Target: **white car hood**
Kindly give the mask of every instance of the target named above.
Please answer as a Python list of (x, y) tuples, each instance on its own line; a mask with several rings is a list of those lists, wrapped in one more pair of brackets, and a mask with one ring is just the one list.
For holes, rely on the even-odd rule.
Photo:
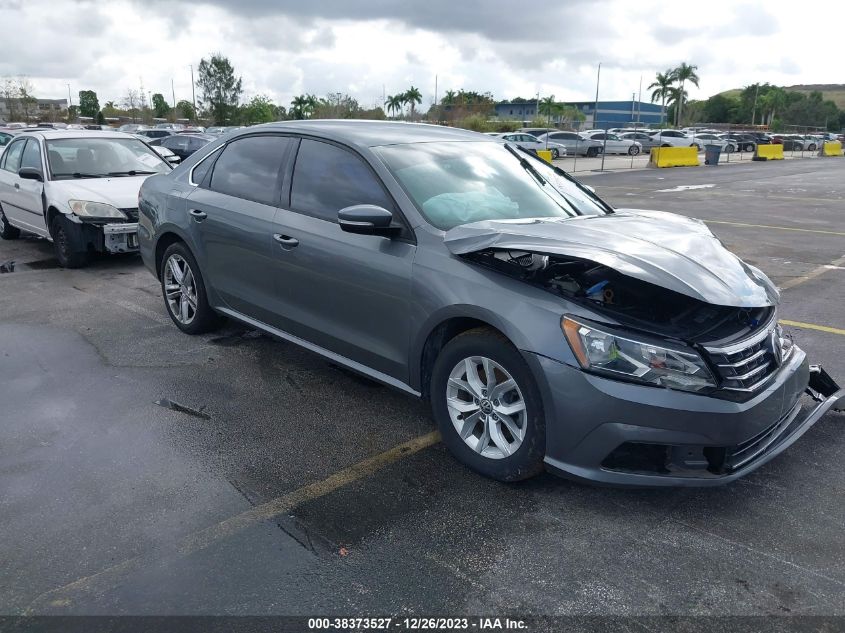
[(141, 184), (149, 176), (74, 179), (50, 181), (47, 187), (47, 195), (49, 200), (56, 203), (61, 208), (67, 208), (70, 199), (107, 203), (119, 209), (128, 208), (138, 208), (138, 195)]

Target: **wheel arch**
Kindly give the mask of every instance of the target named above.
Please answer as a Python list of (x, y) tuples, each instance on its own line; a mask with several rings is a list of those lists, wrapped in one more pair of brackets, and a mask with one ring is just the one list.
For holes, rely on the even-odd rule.
[(427, 398), (429, 394), (429, 384), (434, 363), (440, 352), (446, 344), (460, 334), (473, 329), (484, 328), (494, 331), (502, 336), (518, 349), (522, 347), (521, 336), (496, 314), (476, 306), (452, 306), (431, 316), (420, 330), (421, 334), (413, 344), (410, 371), (410, 385), (422, 394), (423, 398)]
[(171, 228), (164, 229), (156, 240), (154, 251), (154, 261), (156, 277), (161, 280), (161, 259), (166, 249), (173, 244), (179, 242), (184, 243), (189, 250), (196, 256), (188, 240), (179, 232)]

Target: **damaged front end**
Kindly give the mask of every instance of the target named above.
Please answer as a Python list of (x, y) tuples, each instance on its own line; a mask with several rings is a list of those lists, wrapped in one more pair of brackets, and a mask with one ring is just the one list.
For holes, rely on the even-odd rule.
[[(711, 397), (735, 405), (743, 422), (734, 427), (709, 425), (712, 442), (686, 443), (670, 433), (665, 441), (623, 440), (624, 433), (590, 441), (608, 448), (594, 456), (603, 471), (649, 476), (677, 484), (690, 477), (714, 482), (731, 480), (764, 463), (789, 446), (829, 410), (845, 402), (845, 392), (818, 366), (807, 369), (805, 355), (777, 323), (778, 291), (766, 276), (727, 251), (703, 223), (657, 212), (632, 211), (591, 218), (488, 221), (458, 227), (446, 233), (446, 244), (455, 255), (561, 297), (571, 308), (562, 309), (561, 328), (581, 371), (601, 378)], [(785, 395), (762, 416), (749, 413), (779, 387)], [(818, 403), (809, 413), (803, 412), (799, 396), (804, 389)], [(553, 468), (574, 473), (578, 469), (566, 460), (546, 459)]]

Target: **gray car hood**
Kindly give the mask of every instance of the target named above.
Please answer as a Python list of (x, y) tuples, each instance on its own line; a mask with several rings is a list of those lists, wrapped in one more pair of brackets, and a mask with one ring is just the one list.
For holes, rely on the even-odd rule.
[(778, 304), (780, 295), (770, 280), (758, 269), (745, 263), (724, 247), (703, 222), (666, 212), (622, 209), (606, 216), (581, 216), (573, 218), (550, 218), (482, 221), (461, 225), (445, 232), (445, 244), (453, 254), (458, 255), (489, 249), (524, 251), (553, 255), (560, 255), (596, 262), (624, 274), (715, 305), (743, 307), (762, 307)]

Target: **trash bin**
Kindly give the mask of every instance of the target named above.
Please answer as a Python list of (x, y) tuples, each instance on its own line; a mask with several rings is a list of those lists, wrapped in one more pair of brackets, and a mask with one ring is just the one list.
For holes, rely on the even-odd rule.
[(718, 145), (707, 144), (709, 145), (705, 145), (705, 165), (710, 165), (714, 166), (718, 165), (721, 153), (721, 147)]

